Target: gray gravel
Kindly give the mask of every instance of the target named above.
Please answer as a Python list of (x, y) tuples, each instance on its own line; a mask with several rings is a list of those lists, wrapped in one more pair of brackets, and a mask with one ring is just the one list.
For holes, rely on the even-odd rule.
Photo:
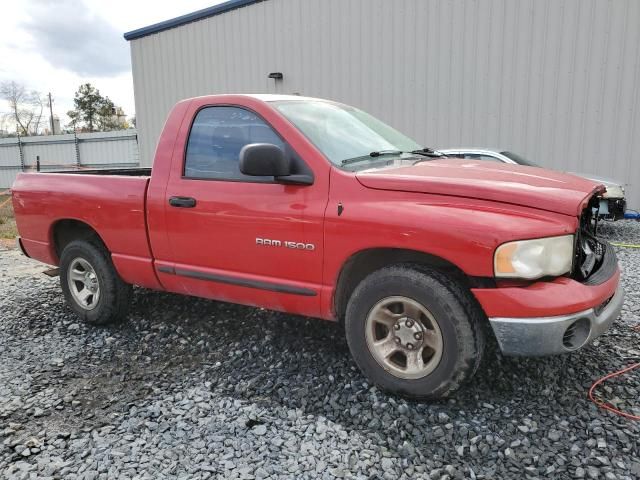
[[(618, 249), (628, 295), (622, 315), (612, 330), (593, 346), (571, 355), (540, 359), (510, 359), (491, 352), (474, 381), (447, 403), (413, 403), (389, 396), (368, 385), (351, 360), (340, 328), (335, 324), (244, 307), (137, 289), (130, 321), (116, 327), (92, 328), (79, 323), (65, 306), (56, 280), (40, 275), (44, 267), (11, 251), (0, 251), (0, 479), (27, 478), (94, 479), (139, 478), (425, 478), (434, 479), (481, 478), (571, 478), (640, 479), (640, 424), (598, 409), (586, 398), (588, 387), (600, 377), (640, 358), (640, 335), (631, 328), (640, 323), (640, 249)], [(602, 394), (625, 410), (640, 413), (640, 371), (602, 386)], [(640, 223), (627, 221), (603, 225), (603, 233), (613, 240), (640, 244)]]

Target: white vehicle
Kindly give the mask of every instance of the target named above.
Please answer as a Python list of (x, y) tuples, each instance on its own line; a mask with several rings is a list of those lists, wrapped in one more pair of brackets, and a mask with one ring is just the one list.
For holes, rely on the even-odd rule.
[[(614, 220), (623, 219), (626, 208), (626, 204), (624, 187), (618, 182), (614, 180), (590, 174), (569, 172), (569, 173), (604, 184), (607, 190), (600, 202), (599, 212), (599, 216), (607, 219)], [(508, 150), (492, 149), (470, 148), (452, 148), (450, 149), (439, 149), (437, 152), (453, 157), (503, 162), (504, 163), (536, 167), (542, 166)]]

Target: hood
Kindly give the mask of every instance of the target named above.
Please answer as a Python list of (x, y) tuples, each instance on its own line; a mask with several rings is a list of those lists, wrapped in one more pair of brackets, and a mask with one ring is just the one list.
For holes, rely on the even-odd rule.
[(576, 175), (601, 184), (605, 185), (606, 191), (603, 195), (604, 198), (624, 198), (625, 192), (622, 184), (616, 180), (592, 174), (576, 173), (570, 172), (571, 174)]
[(356, 177), (363, 186), (374, 189), (413, 192), (481, 199), (535, 208), (573, 216), (579, 216), (594, 192), (604, 192), (603, 184), (572, 175), (535, 167), (530, 167), (492, 162), (457, 159), (441, 159), (421, 162), (415, 165), (357, 172)]
[(568, 172), (569, 174), (579, 176), (595, 182), (601, 183), (608, 187), (609, 186), (621, 186), (621, 183), (613, 179), (596, 175), (594, 174), (582, 173)]

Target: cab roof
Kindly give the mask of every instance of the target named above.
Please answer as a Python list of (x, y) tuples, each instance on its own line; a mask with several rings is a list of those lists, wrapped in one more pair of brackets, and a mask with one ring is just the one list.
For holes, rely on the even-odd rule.
[[(257, 100), (265, 102), (286, 101), (311, 101), (333, 103), (337, 103), (333, 101), (326, 99), (296, 95), (276, 94), (256, 93), (252, 94), (242, 93), (231, 93), (227, 94), (220, 94), (200, 95), (192, 98), (213, 97), (246, 97), (253, 98)], [(190, 98), (183, 101), (192, 100)]]

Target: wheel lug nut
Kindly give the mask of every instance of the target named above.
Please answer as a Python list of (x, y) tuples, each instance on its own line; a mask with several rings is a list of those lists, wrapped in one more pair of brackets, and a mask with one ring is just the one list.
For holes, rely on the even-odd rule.
[(406, 319), (405, 326), (410, 328), (411, 327), (413, 326), (414, 322), (412, 320), (408, 319), (407, 321)]
[(397, 322), (394, 326), (394, 327), (395, 330), (399, 330), (400, 328), (400, 326)]
[(415, 334), (414, 332), (414, 337), (417, 341), (418, 340), (422, 339), (422, 332), (417, 332)]
[(396, 343), (400, 343), (401, 341), (399, 337), (395, 337), (395, 341)]
[(408, 349), (411, 350), (415, 347), (414, 346), (412, 343), (408, 343), (407, 346)]

